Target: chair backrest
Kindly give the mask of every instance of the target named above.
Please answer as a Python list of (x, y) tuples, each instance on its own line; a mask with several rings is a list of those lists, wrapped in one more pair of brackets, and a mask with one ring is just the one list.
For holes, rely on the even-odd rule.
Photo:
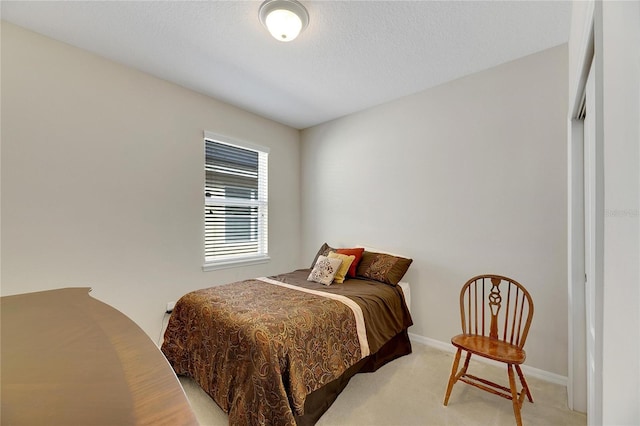
[(491, 337), (517, 346), (522, 348), (525, 344), (533, 314), (534, 308), (532, 299), (529, 293), (521, 284), (510, 278), (498, 275), (479, 275), (469, 280), (462, 288), (460, 295), (460, 308), (462, 328), (463, 333)]

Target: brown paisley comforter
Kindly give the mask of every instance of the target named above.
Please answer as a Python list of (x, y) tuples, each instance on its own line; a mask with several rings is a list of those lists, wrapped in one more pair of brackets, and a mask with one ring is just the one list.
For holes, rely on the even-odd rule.
[[(392, 338), (412, 324), (400, 289), (373, 281), (352, 279), (329, 287), (305, 280), (310, 270), (301, 270), (265, 279), (255, 279), (194, 291), (183, 296), (176, 304), (166, 331), (162, 350), (177, 374), (191, 376), (229, 416), (229, 423), (235, 425), (296, 425), (296, 417), (304, 416), (305, 400), (308, 395), (335, 380), (370, 353), (374, 353)], [(330, 297), (326, 294), (347, 298), (352, 306)]]

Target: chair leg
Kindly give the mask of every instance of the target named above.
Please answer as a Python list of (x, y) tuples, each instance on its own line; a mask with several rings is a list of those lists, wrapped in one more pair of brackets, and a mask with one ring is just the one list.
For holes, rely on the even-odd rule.
[(443, 405), (446, 406), (448, 405), (448, 402), (453, 386), (457, 380), (457, 372), (460, 359), (462, 350), (458, 348), (454, 359), (450, 376), (445, 396)]
[(533, 403), (534, 402), (527, 383), (523, 373), (522, 372), (520, 365), (516, 364), (515, 367), (521, 383), (529, 401), (529, 402)]
[(467, 352), (465, 360), (463, 367), (460, 371), (456, 378), (466, 375), (469, 364), (471, 357), (471, 352)]
[(513, 369), (513, 364), (507, 364), (507, 369), (512, 397), (513, 410), (515, 415), (516, 419), (517, 426), (522, 426), (522, 422), (520, 410), (520, 399), (518, 395)]

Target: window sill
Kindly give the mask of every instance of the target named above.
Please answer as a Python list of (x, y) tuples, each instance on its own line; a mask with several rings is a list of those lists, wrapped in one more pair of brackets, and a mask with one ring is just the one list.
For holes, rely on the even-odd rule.
[(202, 266), (202, 270), (205, 272), (217, 270), (224, 269), (247, 266), (261, 264), (266, 263), (270, 261), (270, 257), (267, 255), (259, 255), (261, 256), (256, 256), (240, 258), (215, 261), (207, 262)]

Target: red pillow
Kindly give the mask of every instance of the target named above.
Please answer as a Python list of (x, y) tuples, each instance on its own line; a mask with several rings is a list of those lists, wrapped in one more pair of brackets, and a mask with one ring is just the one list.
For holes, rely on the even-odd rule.
[(335, 249), (336, 253), (347, 255), (354, 255), (355, 257), (354, 261), (351, 264), (347, 273), (347, 277), (354, 278), (356, 277), (356, 273), (357, 267), (362, 257), (365, 248), (342, 248), (340, 249)]

